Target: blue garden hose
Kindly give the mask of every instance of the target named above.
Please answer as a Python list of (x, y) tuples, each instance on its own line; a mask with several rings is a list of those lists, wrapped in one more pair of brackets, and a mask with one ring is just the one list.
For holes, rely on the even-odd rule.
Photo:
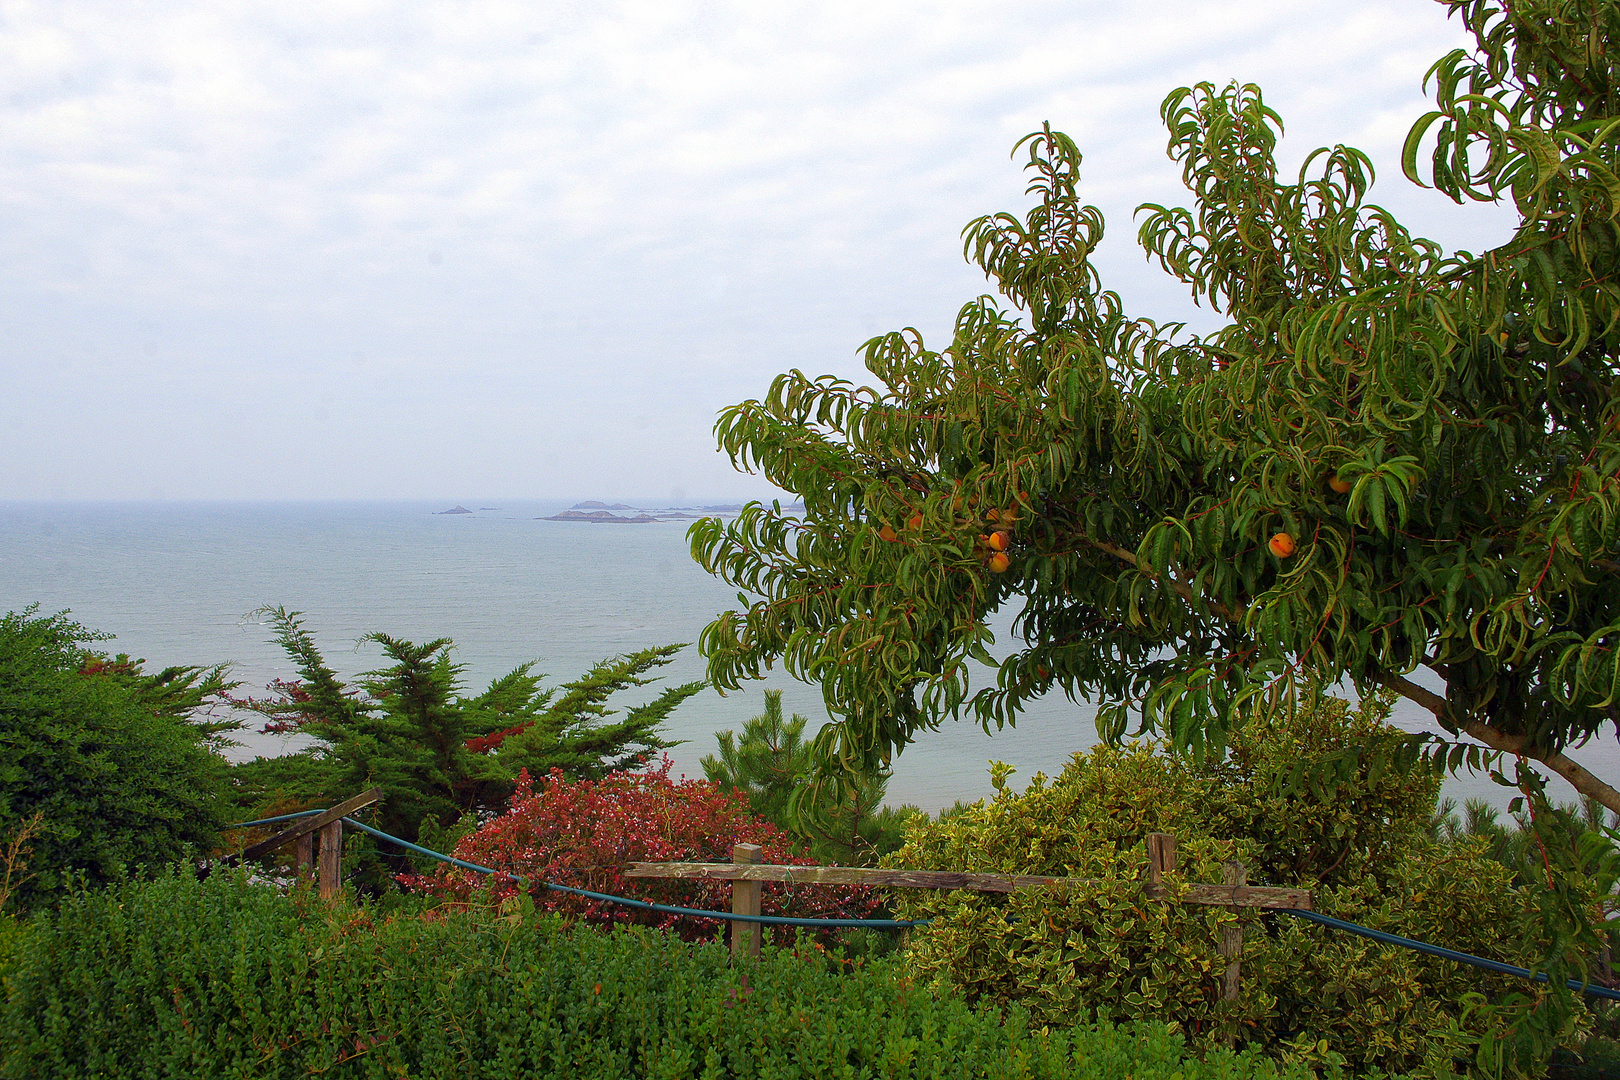
[[(1508, 974), (1543, 982), (1548, 982), (1548, 976), (1544, 973), (1448, 949), (1355, 924), (1316, 912), (1293, 909), (1275, 909), (1291, 915), (1386, 944), (1405, 948), (1504, 974)], [(1571, 979), (1565, 981), (1569, 989), (1610, 1000), (1620, 1000), (1620, 992)]]
[[(702, 918), (767, 924), (830, 928), (906, 929), (927, 924), (930, 920), (909, 921), (869, 919), (821, 919), (760, 915), (749, 915), (665, 905), (570, 887), (552, 882), (543, 882), (546, 889), (656, 912)], [(367, 833), (419, 854), (425, 855), (464, 869), (484, 874), (506, 876), (529, 888), (532, 882), (527, 878), (442, 854), (394, 836), (346, 816), (343, 821)]]
[[(742, 914), (665, 905), (571, 887), (552, 882), (543, 882), (546, 889), (650, 911), (698, 918), (780, 925), (833, 928), (907, 929), (928, 924), (933, 920), (817, 919)], [(1386, 944), (1401, 947), (1499, 973), (1547, 983), (1547, 974), (1395, 935), (1311, 911), (1295, 909), (1270, 909)], [(510, 877), (529, 889), (530, 879), (446, 855), (399, 838), (346, 816), (342, 821), (372, 835), (406, 849), (473, 872)], [(1620, 992), (1568, 978), (1567, 988), (1604, 999), (1620, 1001)], [(244, 828), (291, 820), (324, 812), (307, 811), (244, 823), (230, 828)]]

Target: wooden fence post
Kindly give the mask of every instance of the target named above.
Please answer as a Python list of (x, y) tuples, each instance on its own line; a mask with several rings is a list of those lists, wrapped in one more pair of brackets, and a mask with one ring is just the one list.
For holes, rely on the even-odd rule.
[[(761, 953), (761, 924), (735, 920), (731, 924), (731, 947), (734, 960), (745, 954), (756, 957)], [(761, 883), (756, 881), (733, 881), (732, 886), (732, 910), (735, 915), (760, 915)], [(732, 864), (759, 864), (762, 860), (762, 846), (750, 844), (737, 844), (733, 846)]]
[[(1239, 918), (1233, 924), (1222, 928), (1218, 947), (1220, 953), (1228, 962), (1223, 972), (1222, 991), (1222, 1000), (1235, 1006), (1239, 999), (1241, 971), (1241, 960), (1244, 939), (1243, 908), (1234, 906), (1226, 909)], [(1246, 883), (1246, 867), (1243, 862), (1234, 860), (1223, 863), (1223, 885), (1242, 888)], [(1235, 1034), (1227, 1035), (1227, 1042), (1230, 1047), (1235, 1044)]]
[(1149, 872), (1150, 884), (1156, 888), (1162, 887), (1164, 874), (1175, 871), (1177, 862), (1176, 839), (1173, 834), (1159, 833), (1149, 833), (1146, 839), (1147, 851), (1149, 859)]
[[(1219, 947), (1220, 954), (1228, 960), (1223, 976), (1223, 1000), (1233, 1002), (1238, 1001), (1244, 933), (1243, 923), (1237, 922), (1222, 929)], [(1240, 887), (1246, 885), (1246, 865), (1240, 861), (1229, 861), (1223, 865), (1223, 885)], [(1226, 909), (1241, 918), (1244, 909), (1234, 906)]]
[(296, 840), (296, 862), (301, 878), (313, 871), (314, 865), (313, 834), (306, 833)]
[(319, 895), (321, 899), (328, 900), (336, 896), (340, 888), (341, 880), (342, 823), (339, 819), (324, 826), (320, 829), (319, 859)]

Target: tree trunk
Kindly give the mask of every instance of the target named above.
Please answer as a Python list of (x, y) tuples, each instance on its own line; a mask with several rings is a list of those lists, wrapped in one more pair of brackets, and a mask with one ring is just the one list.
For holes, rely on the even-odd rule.
[[(1601, 780), (1577, 763), (1560, 753), (1544, 754), (1530, 747), (1526, 737), (1503, 732), (1479, 720), (1468, 720), (1461, 724), (1462, 731), (1492, 749), (1538, 761), (1571, 784), (1581, 795), (1591, 797), (1613, 812), (1620, 813), (1620, 791)], [(1429, 710), (1438, 718), (1442, 717), (1447, 704), (1445, 698), (1401, 676), (1382, 674), (1375, 676), (1376, 681)]]

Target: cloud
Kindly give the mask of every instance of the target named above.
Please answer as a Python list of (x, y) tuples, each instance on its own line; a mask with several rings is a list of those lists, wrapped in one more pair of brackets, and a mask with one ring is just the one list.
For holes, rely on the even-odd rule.
[(1493, 208), (1458, 209), (1399, 180), (1395, 152), (1424, 101), (1417, 85), (1429, 63), (1463, 39), (1438, 6), (1403, 3), (938, 4), (95, 3), (0, 3), (0, 377), (0, 497), (449, 495), (464, 491), (562, 497), (671, 488), (722, 497), (764, 490), (717, 458), (708, 432), (715, 412), (792, 366), (859, 377), (856, 349), (870, 334), (912, 324), (939, 340), (958, 306), (987, 287), (960, 259), (958, 229), (976, 214), (1026, 205), (1011, 144), (1045, 119), (1072, 133), (1086, 152), (1085, 193), (1106, 210), (1113, 233), (1098, 259), (1107, 281), (1144, 315), (1205, 318), (1133, 248), (1131, 210), (1142, 201), (1184, 201), (1156, 112), (1166, 90), (1198, 79), (1258, 81), (1289, 124), (1285, 160), (1335, 140), (1363, 145), (1385, 175), (1377, 197), (1445, 243), (1479, 247), (1501, 235), (1508, 219)]

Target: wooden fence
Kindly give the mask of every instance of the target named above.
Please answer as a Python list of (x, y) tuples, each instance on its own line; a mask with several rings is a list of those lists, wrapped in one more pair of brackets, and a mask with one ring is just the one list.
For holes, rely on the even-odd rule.
[[(666, 878), (732, 881), (732, 913), (759, 916), (761, 882), (784, 881), (799, 885), (848, 885), (966, 890), (1009, 893), (1018, 889), (1068, 884), (1094, 884), (1086, 879), (1025, 875), (760, 864), (762, 849), (755, 844), (734, 845), (732, 863), (628, 863), (622, 875), (627, 878)], [(1238, 912), (1249, 909), (1312, 910), (1312, 896), (1308, 890), (1246, 885), (1246, 866), (1238, 861), (1225, 863), (1222, 884), (1189, 883), (1178, 897), (1172, 897), (1162, 881), (1177, 866), (1176, 839), (1172, 834), (1154, 833), (1147, 836), (1148, 876), (1143, 888), (1146, 898), (1226, 908)], [(1228, 963), (1223, 974), (1223, 999), (1237, 1001), (1240, 980), (1243, 928), (1239, 925), (1223, 928), (1217, 948)], [(759, 955), (762, 937), (757, 922), (732, 921), (730, 938), (733, 956)]]
[[(762, 882), (781, 881), (799, 885), (837, 885), (968, 890), (1007, 893), (1020, 889), (1097, 883), (1085, 879), (989, 873), (763, 864), (761, 846), (737, 843), (730, 863), (628, 863), (623, 872), (625, 878), (660, 878), (731, 881), (733, 914), (759, 917)], [(1154, 833), (1147, 835), (1148, 873), (1142, 889), (1147, 899), (1225, 907), (1231, 910), (1313, 910), (1309, 890), (1247, 885), (1245, 864), (1237, 860), (1224, 864), (1222, 884), (1186, 883), (1172, 897), (1163, 880), (1177, 866), (1176, 839), (1172, 834)], [(267, 855), (286, 844), (297, 843), (297, 865), (307, 873), (317, 861), (316, 839), (318, 835), (319, 896), (328, 900), (340, 891), (343, 818), (380, 801), (383, 790), (374, 788), (317, 814), (302, 818), (280, 832), (247, 847), (229, 861), (245, 861)], [(1227, 961), (1222, 980), (1223, 1000), (1238, 1000), (1244, 927), (1240, 924), (1223, 928), (1217, 948)], [(762, 936), (759, 923), (738, 920), (731, 923), (730, 943), (734, 958), (760, 955)]]
[[(351, 798), (319, 814), (306, 817), (268, 838), (245, 848), (235, 858), (245, 862), (271, 853), (288, 843), (297, 843), (297, 864), (301, 871), (309, 872), (313, 868), (318, 854), (318, 880), (319, 894), (322, 899), (330, 899), (338, 893), (341, 884), (342, 818), (381, 801), (382, 789), (378, 787)], [(318, 853), (315, 846), (318, 835)]]

